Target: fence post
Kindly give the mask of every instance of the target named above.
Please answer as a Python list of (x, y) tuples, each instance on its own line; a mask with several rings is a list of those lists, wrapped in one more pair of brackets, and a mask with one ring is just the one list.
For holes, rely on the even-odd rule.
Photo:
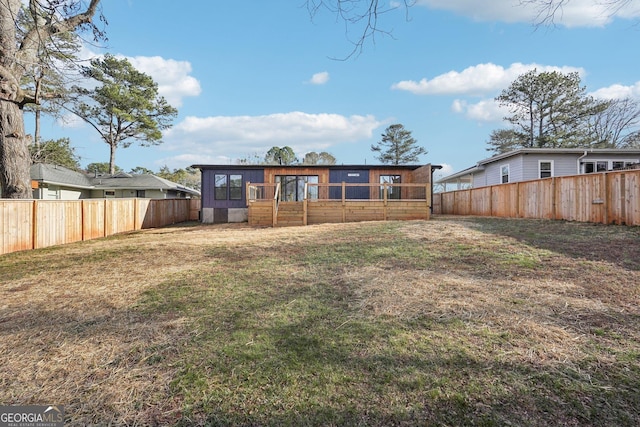
[(608, 219), (609, 201), (609, 193), (608, 189), (610, 181), (610, 174), (602, 173), (603, 197), (603, 203), (602, 210), (603, 208), (602, 219), (604, 225), (609, 223)]
[(346, 221), (346, 184), (343, 180), (342, 183), (342, 188), (341, 186), (342, 192), (342, 222), (345, 223)]
[(551, 209), (552, 209), (551, 213), (551, 217), (554, 221), (555, 220), (557, 215), (556, 204), (557, 200), (556, 191), (556, 178), (555, 176), (550, 179), (552, 179), (551, 186)]
[(516, 185), (516, 216), (517, 218), (521, 218), (520, 199), (520, 182), (517, 182)]
[(31, 249), (36, 249), (37, 241), (38, 226), (37, 221), (37, 213), (38, 207), (37, 205), (38, 203), (35, 199), (32, 204), (32, 230)]

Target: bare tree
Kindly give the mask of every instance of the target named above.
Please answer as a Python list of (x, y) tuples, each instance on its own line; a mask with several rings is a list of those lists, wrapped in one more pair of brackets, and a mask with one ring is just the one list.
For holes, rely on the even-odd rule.
[[(376, 35), (390, 35), (391, 31), (382, 29), (379, 24), (381, 16), (400, 7), (404, 7), (407, 14), (409, 8), (415, 4), (415, 0), (401, 0), (398, 2), (391, 2), (390, 6), (388, 2), (379, 0), (305, 0), (305, 5), (309, 13), (312, 18), (322, 11), (327, 11), (335, 15), (338, 20), (344, 22), (345, 26), (345, 33), (348, 39), (353, 45), (352, 51), (347, 55), (345, 59), (362, 52), (364, 45), (369, 39), (375, 42)], [(350, 35), (354, 27), (356, 36), (353, 39)], [(402, 5), (396, 7), (394, 3)]]
[[(554, 25), (559, 17), (561, 18), (564, 12), (564, 7), (568, 5), (571, 0), (520, 0), (520, 5), (530, 5), (535, 7), (537, 11), (536, 23), (540, 25)], [(621, 9), (635, 1), (633, 0), (592, 0), (593, 4), (601, 6), (611, 15), (613, 15)]]
[(589, 124), (589, 129), (594, 141), (591, 145), (595, 148), (634, 148), (638, 147), (640, 131), (640, 104), (635, 100), (628, 98), (607, 101), (605, 109), (591, 117)]
[(29, 143), (24, 127), (24, 105), (37, 103), (36, 95), (33, 91), (22, 89), (22, 82), (34, 65), (42, 62), (43, 53), (57, 35), (80, 30), (92, 30), (95, 38), (103, 35), (92, 22), (101, 0), (90, 0), (88, 6), (84, 0), (50, 0), (46, 2), (35, 0), (29, 0), (28, 7), (32, 23), (26, 31), (21, 32), (18, 27), (23, 0), (0, 0), (0, 184), (2, 198), (31, 198), (31, 189), (29, 171), (30, 166)]

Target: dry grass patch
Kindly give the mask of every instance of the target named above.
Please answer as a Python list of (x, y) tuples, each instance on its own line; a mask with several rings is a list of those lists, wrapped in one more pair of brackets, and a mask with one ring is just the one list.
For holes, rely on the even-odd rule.
[(259, 229), (241, 225), (172, 227), (0, 257), (0, 404), (64, 404), (69, 425), (412, 425), (636, 425), (640, 419), (640, 229), (631, 227), (611, 227), (557, 222), (463, 218), (439, 218), (432, 221), (345, 224)]

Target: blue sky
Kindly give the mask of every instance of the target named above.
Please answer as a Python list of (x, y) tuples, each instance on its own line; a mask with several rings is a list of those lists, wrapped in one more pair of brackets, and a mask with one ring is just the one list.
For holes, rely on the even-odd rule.
[[(180, 113), (159, 146), (120, 148), (116, 154), (116, 164), (127, 171), (139, 165), (156, 171), (163, 165), (178, 169), (194, 164), (235, 164), (237, 159), (264, 155), (271, 146), (291, 146), (299, 157), (310, 151), (329, 151), (340, 164), (377, 164), (370, 147), (391, 123), (401, 123), (428, 152), (420, 162), (445, 165), (444, 175), (463, 169), (488, 156), (485, 145), (492, 130), (504, 127), (503, 114), (492, 100), (518, 76), (534, 67), (543, 70), (578, 71), (588, 92), (599, 97), (640, 97), (640, 58), (636, 52), (640, 33), (640, 1), (634, 0), (616, 12), (598, 5), (599, 0), (570, 0), (553, 26), (535, 27), (536, 9), (520, 5), (520, 0), (420, 0), (407, 12), (403, 7), (380, 16), (379, 27), (391, 33), (366, 42), (362, 52), (342, 61), (354, 48), (347, 37), (358, 38), (358, 27), (349, 29), (329, 11), (320, 11), (312, 20), (302, 0), (245, 1), (105, 0), (101, 10), (108, 21), (106, 49), (86, 45), (84, 57), (107, 53), (127, 57), (137, 68), (154, 77), (162, 94)], [(83, 164), (109, 161), (109, 148), (90, 127), (72, 118), (44, 121), (42, 132), (43, 139), (69, 137)], [(26, 116), (27, 131), (32, 130), (32, 117)]]

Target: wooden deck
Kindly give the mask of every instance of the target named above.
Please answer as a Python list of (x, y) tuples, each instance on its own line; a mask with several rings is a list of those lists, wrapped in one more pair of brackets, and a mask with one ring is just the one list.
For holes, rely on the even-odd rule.
[[(276, 197), (268, 199), (249, 199), (248, 204), (248, 221), (251, 226), (297, 226), (327, 223), (343, 223), (347, 222), (431, 219), (431, 197), (430, 186), (413, 184), (396, 184), (407, 188), (402, 189), (403, 195), (410, 195), (415, 192), (414, 198), (402, 199), (386, 199), (387, 191), (383, 192), (382, 199), (347, 199), (343, 197), (336, 199), (316, 198), (295, 202), (288, 202), (278, 201)], [(376, 195), (380, 194), (380, 185), (372, 185), (371, 195)], [(330, 192), (321, 190), (314, 193), (319, 194)], [(343, 187), (343, 196), (346, 192), (348, 185)]]

